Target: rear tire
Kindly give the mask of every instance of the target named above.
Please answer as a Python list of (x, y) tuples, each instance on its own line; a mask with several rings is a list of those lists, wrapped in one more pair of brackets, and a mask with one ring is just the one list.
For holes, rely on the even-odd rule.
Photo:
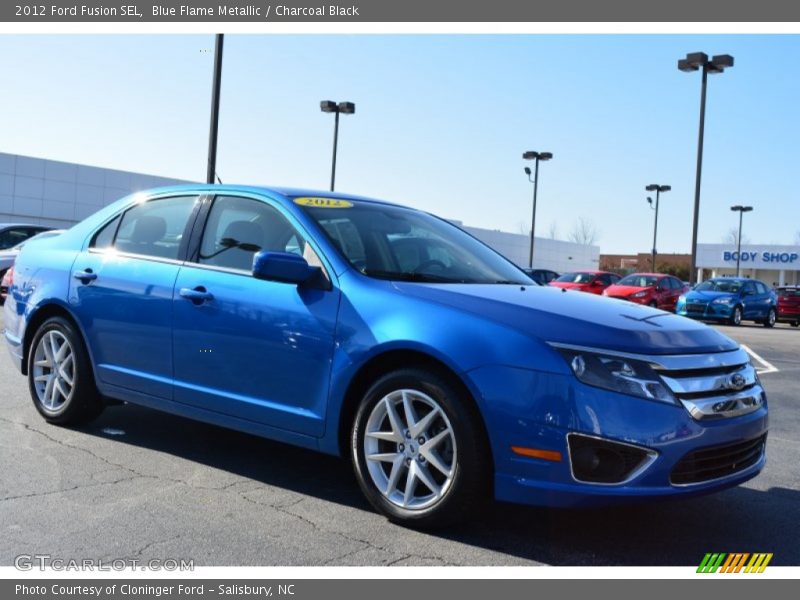
[(795, 321), (791, 323), (792, 328), (793, 327), (799, 327), (800, 325), (800, 321)]
[(103, 410), (104, 402), (96, 387), (90, 361), (82, 337), (71, 322), (61, 317), (52, 317), (43, 323), (36, 332), (30, 347), (28, 359), (28, 379), (31, 396), (37, 410), (47, 422), (60, 425), (78, 425), (87, 423), (97, 417)]
[(356, 476), (362, 491), (374, 508), (393, 522), (415, 528), (435, 528), (465, 520), (476, 512), (490, 497), (492, 471), (491, 452), (476, 409), (469, 398), (446, 378), (428, 370), (409, 368), (392, 372), (378, 379), (366, 393), (357, 412), (351, 434), (351, 455)]
[(742, 310), (740, 306), (735, 306), (732, 315), (728, 322), (733, 326), (737, 326), (741, 325), (742, 317)]
[(776, 320), (776, 314), (774, 309), (770, 309), (766, 318), (763, 323), (764, 327), (770, 328), (774, 327)]

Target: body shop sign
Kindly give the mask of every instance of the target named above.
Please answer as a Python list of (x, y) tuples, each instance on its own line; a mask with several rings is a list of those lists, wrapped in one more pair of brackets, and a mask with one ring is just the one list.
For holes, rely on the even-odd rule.
[[(764, 251), (760, 252), (750, 251), (741, 251), (740, 263), (751, 263), (775, 265), (787, 265), (796, 264), (800, 255), (796, 252), (776, 252)], [(735, 251), (724, 251), (722, 254), (723, 261), (728, 262), (736, 263), (740, 253)]]

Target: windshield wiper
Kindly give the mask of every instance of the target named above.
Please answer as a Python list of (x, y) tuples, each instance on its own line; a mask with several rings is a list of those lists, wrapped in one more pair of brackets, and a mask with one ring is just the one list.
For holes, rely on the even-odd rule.
[(428, 283), (475, 283), (469, 280), (422, 273), (386, 271), (366, 269), (362, 273), (376, 278), (389, 280), (400, 281)]

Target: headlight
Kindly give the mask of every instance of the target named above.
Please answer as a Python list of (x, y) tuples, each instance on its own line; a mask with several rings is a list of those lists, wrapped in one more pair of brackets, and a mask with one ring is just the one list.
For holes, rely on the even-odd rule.
[(729, 305), (731, 304), (736, 300), (732, 297), (721, 297), (712, 301), (712, 304), (716, 304)]
[(602, 351), (598, 352), (555, 347), (564, 358), (577, 378), (582, 382), (588, 385), (628, 395), (675, 404), (675, 398), (650, 365), (646, 362), (619, 356), (602, 354)]
[(632, 297), (635, 298), (640, 298), (645, 297), (648, 293), (648, 291), (642, 291), (632, 294)]

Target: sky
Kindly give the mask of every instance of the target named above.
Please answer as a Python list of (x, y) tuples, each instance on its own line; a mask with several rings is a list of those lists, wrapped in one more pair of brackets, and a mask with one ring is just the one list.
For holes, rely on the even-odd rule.
[[(658, 251), (690, 252), (701, 74), (679, 72), (675, 63), (689, 51), (734, 55), (735, 67), (709, 79), (699, 242), (720, 243), (739, 222), (730, 205), (753, 205), (754, 211), (745, 215), (744, 237), (757, 244), (791, 244), (800, 230), (800, 205), (793, 182), (800, 157), (800, 36), (788, 35), (225, 35), (217, 173), (224, 182), (328, 189), (334, 116), (320, 112), (319, 100), (355, 101), (356, 115), (341, 116), (336, 190), (375, 197), (420, 208), (467, 225), (520, 233), (529, 231), (532, 190), (521, 156), (525, 150), (551, 151), (555, 158), (540, 165), (536, 236), (567, 238), (579, 217), (591, 222), (598, 232), (598, 244), (604, 253), (650, 252), (654, 218), (644, 187), (651, 183), (672, 185), (672, 191), (661, 196)], [(0, 151), (198, 181), (205, 178), (214, 42), (212, 35), (1, 35), (0, 58), (4, 82), (0, 100)]]

